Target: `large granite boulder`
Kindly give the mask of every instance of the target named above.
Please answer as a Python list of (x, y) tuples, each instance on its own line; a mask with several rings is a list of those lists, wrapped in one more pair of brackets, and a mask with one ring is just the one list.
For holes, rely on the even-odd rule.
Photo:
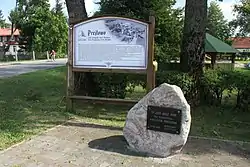
[[(150, 92), (138, 102), (135, 106), (131, 108), (127, 115), (126, 122), (123, 131), (124, 136), (128, 143), (131, 149), (135, 151), (148, 154), (150, 156), (163, 157), (167, 157), (174, 154), (179, 153), (185, 144), (187, 140), (189, 134), (191, 122), (190, 106), (187, 102), (181, 89), (177, 86), (164, 83)], [(152, 130), (147, 129), (147, 110), (148, 106), (152, 106), (167, 107), (181, 110), (181, 116), (180, 130), (179, 134), (168, 133)]]

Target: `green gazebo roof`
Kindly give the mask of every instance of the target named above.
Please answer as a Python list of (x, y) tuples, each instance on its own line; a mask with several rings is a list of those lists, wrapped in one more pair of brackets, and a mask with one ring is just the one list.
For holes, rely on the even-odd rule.
[(208, 53), (237, 53), (240, 52), (231, 46), (222, 41), (211, 35), (207, 33), (206, 32), (205, 48), (205, 52)]

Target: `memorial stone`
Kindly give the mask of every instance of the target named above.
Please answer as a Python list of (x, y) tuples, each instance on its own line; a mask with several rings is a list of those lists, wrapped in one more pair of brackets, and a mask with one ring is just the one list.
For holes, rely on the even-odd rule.
[(138, 102), (135, 106), (131, 108), (127, 115), (126, 122), (123, 131), (124, 136), (128, 143), (130, 148), (135, 151), (148, 154), (150, 156), (163, 157), (167, 157), (174, 154), (179, 153), (185, 144), (187, 140), (189, 134), (191, 122), (190, 106), (187, 102), (181, 89), (177, 86), (164, 83), (150, 92)]

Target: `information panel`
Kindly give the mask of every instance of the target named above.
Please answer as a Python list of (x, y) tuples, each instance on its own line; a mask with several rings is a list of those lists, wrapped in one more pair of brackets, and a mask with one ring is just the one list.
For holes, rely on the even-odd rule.
[(91, 68), (114, 69), (147, 69), (148, 45), (148, 23), (126, 18), (114, 17), (101, 17), (99, 18), (91, 19), (75, 25), (73, 35), (73, 58), (74, 62), (73, 67), (82, 68)]
[(181, 122), (181, 114), (182, 116), (181, 110), (173, 108), (164, 107), (154, 106), (148, 106), (147, 113), (147, 129), (156, 131), (165, 132), (173, 134), (180, 134)]

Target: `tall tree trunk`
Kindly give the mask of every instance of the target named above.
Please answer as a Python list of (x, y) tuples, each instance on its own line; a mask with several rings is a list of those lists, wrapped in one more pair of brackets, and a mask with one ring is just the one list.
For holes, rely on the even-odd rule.
[[(73, 24), (82, 21), (88, 17), (85, 5), (85, 0), (66, 0), (66, 4), (68, 12), (69, 18), (69, 24)], [(98, 85), (94, 80), (94, 77), (92, 73), (77, 73), (74, 78), (75, 79), (74, 81), (76, 90), (75, 90), (77, 94), (91, 95), (88, 93), (93, 91), (93, 90), (97, 89)]]
[(195, 82), (192, 92), (192, 96), (194, 97), (190, 97), (196, 102), (199, 101), (200, 80), (203, 73), (204, 60), (205, 54), (205, 35), (206, 31), (207, 13), (207, 0), (186, 0), (185, 11), (185, 18), (182, 43), (180, 59), (181, 69), (184, 72), (188, 72), (192, 75), (194, 79), (194, 84)]
[(66, 0), (66, 4), (69, 17), (69, 24), (72, 24), (83, 20), (87, 18), (88, 17), (85, 5), (85, 0)]

